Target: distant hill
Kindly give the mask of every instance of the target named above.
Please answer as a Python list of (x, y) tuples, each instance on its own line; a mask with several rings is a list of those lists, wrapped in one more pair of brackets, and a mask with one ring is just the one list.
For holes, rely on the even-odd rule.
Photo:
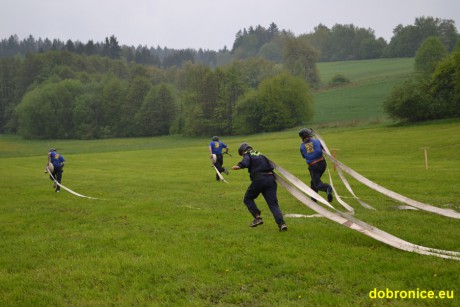
[[(312, 123), (316, 124), (331, 125), (355, 124), (360, 122), (383, 121), (387, 119), (387, 117), (383, 110), (383, 102), (390, 93), (393, 87), (401, 82), (410, 78), (414, 68), (414, 58), (395, 58), (393, 59), (383, 59), (318, 63), (317, 66), (320, 73), (322, 86), (314, 92), (315, 115), (313, 119)], [(337, 73), (344, 76), (351, 82), (337, 87), (327, 85)]]

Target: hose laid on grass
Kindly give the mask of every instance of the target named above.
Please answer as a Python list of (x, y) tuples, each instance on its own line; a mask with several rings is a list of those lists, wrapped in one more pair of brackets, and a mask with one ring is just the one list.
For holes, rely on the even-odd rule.
[[(340, 168), (336, 169), (343, 183), (347, 189), (358, 202), (363, 207), (371, 210), (375, 210), (373, 207), (364, 202), (356, 196), (353, 190), (348, 182), (346, 178), (343, 174)], [(317, 132), (313, 130), (314, 133), (318, 139), (321, 143), (326, 153), (330, 156), (331, 154), (325, 142), (322, 138)]]
[[(414, 207), (418, 209), (453, 218), (460, 219), (460, 213), (455, 211), (451, 209), (445, 209), (433, 206), (414, 200), (395, 192), (383, 187), (361, 175), (333, 157), (328, 150), (325, 153), (325, 155), (334, 162), (336, 166), (370, 188), (404, 204)], [(322, 144), (325, 149), (327, 148), (325, 143), (317, 133), (315, 132)]]
[[(289, 180), (292, 184), (312, 198), (317, 200), (328, 207), (335, 209), (331, 204), (320, 195), (308, 186), (298, 178), (271, 160), (269, 160), (273, 167)], [(333, 189), (335, 195), (338, 202), (352, 214), (354, 213), (354, 209), (341, 199), (339, 195), (335, 191), (335, 189)]]
[(98, 199), (96, 198), (95, 198), (83, 195), (73, 191), (70, 189), (59, 183), (52, 174), (47, 165), (46, 168), (46, 169), (49, 175), (50, 175), (54, 182), (56, 184), (62, 188), (66, 190), (72, 194), (77, 196), (79, 197), (91, 199)]
[(308, 186), (298, 178), (293, 175), (283, 168), (274, 162), (270, 160), (269, 161), (276, 170), (285, 177), (295, 186), (299, 189), (303, 191), (309, 196), (317, 200), (323, 204), (333, 209), (335, 208), (326, 200), (320, 195)]
[(450, 251), (430, 248), (414, 244), (403, 240), (359, 220), (345, 213), (340, 212), (334, 209), (337, 212), (332, 212), (314, 202), (306, 195), (307, 191), (304, 191), (296, 187), (293, 182), (275, 173), (275, 177), (278, 183), (284, 187), (287, 191), (305, 205), (321, 215), (337, 223), (354, 230), (388, 245), (404, 251), (412, 252), (424, 255), (429, 255), (441, 258), (450, 259), (460, 261), (460, 252)]
[(364, 184), (370, 188), (404, 204), (414, 207), (418, 209), (438, 214), (444, 216), (453, 218), (460, 219), (460, 213), (457, 212), (451, 209), (445, 209), (425, 204), (407, 197), (383, 187), (366, 178), (326, 153), (326, 155), (336, 163), (336, 165), (360, 182)]
[(328, 169), (329, 181), (329, 183), (333, 190), (335, 197), (336, 200), (347, 210), (349, 214), (353, 215), (354, 213), (354, 209), (350, 206), (344, 201), (341, 198), (334, 187), (332, 180), (331, 174)]
[(362, 207), (372, 210), (374, 210), (376, 209), (366, 203), (356, 196), (349, 183), (345, 176), (340, 168), (336, 168), (337, 170), (337, 172), (341, 180), (347, 189), (358, 202)]

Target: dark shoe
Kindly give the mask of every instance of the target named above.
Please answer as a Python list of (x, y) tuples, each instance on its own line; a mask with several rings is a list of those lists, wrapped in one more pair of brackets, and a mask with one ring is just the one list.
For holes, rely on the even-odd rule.
[(262, 225), (263, 223), (263, 221), (261, 217), (256, 217), (249, 225), (249, 227), (255, 227), (259, 225)]
[(287, 231), (287, 225), (286, 224), (282, 224), (279, 226), (279, 230), (282, 231)]
[(229, 175), (229, 171), (225, 168), (224, 167), (224, 171), (226, 175)]
[(333, 196), (332, 191), (333, 193), (332, 187), (329, 186), (327, 189), (327, 198), (328, 202), (332, 202), (333, 200)]

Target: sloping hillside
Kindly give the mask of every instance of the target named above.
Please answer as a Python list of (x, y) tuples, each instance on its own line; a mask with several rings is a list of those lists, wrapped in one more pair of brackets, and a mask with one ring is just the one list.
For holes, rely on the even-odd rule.
[[(312, 123), (316, 124), (333, 125), (338, 123), (345, 124), (352, 124), (358, 122), (381, 121), (387, 118), (382, 105), (384, 100), (389, 94), (394, 86), (408, 79), (413, 72), (413, 58), (400, 58), (396, 59), (387, 59), (371, 60), (318, 63), (318, 69), (320, 73), (322, 83), (322, 87), (314, 92), (315, 105), (315, 114)], [(341, 74), (350, 80), (350, 84), (334, 87), (328, 86), (329, 83), (336, 74)]]

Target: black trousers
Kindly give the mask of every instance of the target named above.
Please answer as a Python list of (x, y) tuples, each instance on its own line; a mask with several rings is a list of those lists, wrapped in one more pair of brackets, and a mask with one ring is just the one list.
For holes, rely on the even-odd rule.
[(262, 213), (257, 206), (254, 200), (261, 194), (262, 194), (277, 224), (280, 225), (285, 223), (283, 217), (281, 210), (278, 204), (277, 193), (277, 184), (275, 178), (273, 174), (270, 175), (260, 174), (253, 179), (244, 196), (244, 202), (250, 212), (254, 218)]
[[(223, 172), (224, 171), (223, 164), (223, 155), (221, 154), (216, 154), (216, 163), (214, 163), (215, 166), (219, 172)], [(216, 179), (218, 180), (220, 179), (218, 175), (216, 173)]]
[(316, 192), (320, 191), (327, 192), (327, 189), (331, 186), (321, 181), (321, 178), (326, 169), (327, 165), (326, 161), (324, 160), (313, 165), (308, 168), (310, 173), (311, 179), (311, 188)]
[[(63, 168), (61, 167), (57, 167), (55, 166), (52, 174), (54, 178), (55, 178), (58, 183), (61, 183), (62, 178)], [(60, 186), (58, 184), (56, 187), (56, 191), (58, 191), (60, 190)], [(53, 180), (53, 179), (50, 175), (50, 179)]]

